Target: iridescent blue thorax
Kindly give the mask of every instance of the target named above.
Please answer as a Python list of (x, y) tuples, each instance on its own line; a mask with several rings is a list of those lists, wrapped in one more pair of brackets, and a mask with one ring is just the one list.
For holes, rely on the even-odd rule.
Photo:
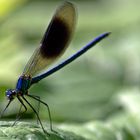
[(6, 91), (6, 95), (9, 100), (13, 100), (15, 98), (13, 97), (20, 96), (24, 95), (28, 93), (28, 89), (30, 88), (31, 82), (31, 77), (29, 76), (23, 75), (21, 76), (20, 76), (17, 82), (16, 87), (15, 89), (9, 89)]
[(26, 93), (30, 86), (31, 82), (31, 78), (32, 77), (28, 76), (22, 75), (24, 76), (20, 76), (17, 82), (16, 88), (17, 90), (22, 92), (23, 94), (27, 94)]

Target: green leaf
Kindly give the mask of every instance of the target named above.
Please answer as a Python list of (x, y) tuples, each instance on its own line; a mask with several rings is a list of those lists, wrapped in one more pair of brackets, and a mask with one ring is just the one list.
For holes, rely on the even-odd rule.
[[(86, 140), (86, 139), (71, 132), (69, 132), (57, 130), (57, 133), (53, 132), (52, 132), (49, 130), (47, 130), (47, 133), (44, 133), (41, 128), (37, 125), (29, 123), (21, 122), (20, 122), (14, 126), (10, 126), (14, 123), (13, 122), (1, 121), (0, 124), (1, 125), (0, 130), (0, 139), (3, 140), (12, 140), (10, 139), (14, 140), (18, 140), (16, 139), (21, 140)], [(50, 134), (47, 134), (48, 133)]]

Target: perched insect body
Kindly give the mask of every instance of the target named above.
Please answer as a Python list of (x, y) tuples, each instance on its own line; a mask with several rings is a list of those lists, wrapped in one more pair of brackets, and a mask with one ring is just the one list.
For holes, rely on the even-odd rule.
[(16, 98), (17, 98), (21, 104), (21, 107), (24, 107), (25, 111), (19, 114), (17, 119), (20, 119), (23, 114), (27, 111), (27, 107), (25, 106), (24, 102), (28, 104), (34, 112), (35, 113), (40, 124), (44, 132), (45, 132), (45, 130), (39, 117), (38, 113), (31, 104), (25, 97), (26, 96), (30, 97), (38, 101), (46, 106), (48, 110), (50, 122), (50, 128), (53, 132), (52, 125), (51, 116), (49, 106), (38, 97), (33, 95), (28, 94), (28, 89), (34, 84), (62, 68), (73, 61), (92, 47), (110, 34), (109, 32), (102, 34), (96, 38), (80, 50), (63, 62), (46, 72), (40, 75), (36, 75), (45, 68), (48, 67), (56, 60), (62, 55), (68, 46), (72, 37), (75, 28), (76, 20), (76, 12), (75, 8), (73, 4), (69, 2), (65, 2), (62, 6), (57, 9), (55, 14), (54, 15), (42, 40), (40, 45), (35, 51), (25, 67), (25, 68), (22, 74), (19, 78), (17, 82), (16, 87), (15, 89), (9, 89), (6, 91), (6, 95), (9, 101), (7, 105), (1, 114), (2, 115), (8, 107), (15, 97)]

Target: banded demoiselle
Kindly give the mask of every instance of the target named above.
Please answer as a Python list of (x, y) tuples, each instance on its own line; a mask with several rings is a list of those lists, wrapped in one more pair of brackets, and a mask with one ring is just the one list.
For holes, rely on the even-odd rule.
[(30, 97), (46, 106), (48, 111), (50, 122), (50, 128), (53, 132), (52, 126), (51, 115), (50, 110), (48, 105), (38, 97), (33, 95), (30, 95), (28, 92), (29, 88), (34, 84), (47, 77), (53, 73), (59, 70), (76, 59), (77, 58), (103, 39), (107, 37), (110, 33), (111, 32), (107, 32), (100, 35), (80, 50), (61, 63), (49, 70), (42, 74), (38, 75), (41, 71), (48, 67), (56, 60), (62, 55), (68, 46), (72, 37), (75, 27), (77, 17), (76, 10), (75, 6), (71, 3), (69, 2), (64, 2), (56, 11), (47, 29), (41, 42), (39, 47), (35, 50), (32, 56), (26, 66), (22, 74), (19, 78), (17, 82), (16, 87), (15, 89), (9, 89), (6, 91), (6, 95), (9, 101), (7, 105), (1, 114), (3, 114), (13, 100), (13, 99), (17, 98), (20, 103), (21, 103), (21, 107), (24, 107), (25, 111), (21, 113), (18, 115), (18, 119), (22, 118), (21, 117), (27, 110), (25, 103), (29, 105), (36, 115), (39, 122), (41, 126), (43, 131), (45, 132), (45, 130), (43, 126), (38, 113), (31, 104), (25, 97), (26, 96)]

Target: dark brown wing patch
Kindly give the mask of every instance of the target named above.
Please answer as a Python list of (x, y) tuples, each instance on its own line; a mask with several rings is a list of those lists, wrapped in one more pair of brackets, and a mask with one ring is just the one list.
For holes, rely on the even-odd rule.
[(51, 24), (50, 24), (42, 41), (41, 47), (41, 51), (40, 49), (42, 56), (43, 54), (43, 57), (51, 58), (52, 57), (56, 57), (60, 55), (64, 49), (67, 44), (67, 43), (69, 40), (71, 34), (68, 26), (63, 20), (59, 18), (55, 18)]
[(71, 40), (72, 35), (75, 28), (76, 16), (76, 12), (75, 8), (73, 4), (68, 2), (65, 2), (62, 6), (57, 9), (55, 14), (51, 21), (45, 34), (43, 38), (41, 43), (40, 50), (42, 57), (46, 58), (47, 59), (57, 58), (61, 55), (62, 55)]

